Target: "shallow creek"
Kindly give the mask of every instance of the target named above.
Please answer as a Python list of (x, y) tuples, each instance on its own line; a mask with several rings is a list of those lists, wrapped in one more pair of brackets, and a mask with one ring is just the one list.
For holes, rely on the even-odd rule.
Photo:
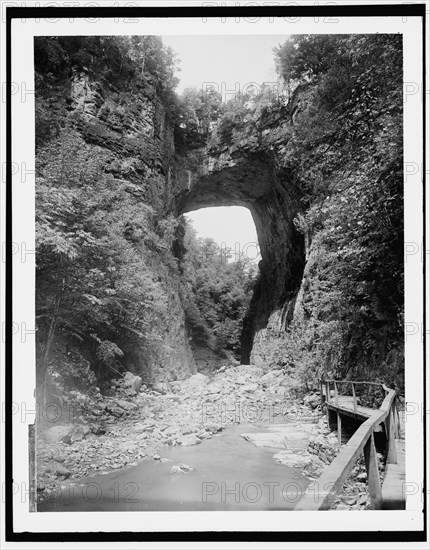
[[(162, 460), (145, 461), (135, 466), (104, 474), (100, 474), (65, 483), (48, 500), (38, 505), (38, 511), (162, 511), (185, 510), (192, 511), (215, 510), (289, 510), (293, 508), (310, 482), (301, 472), (300, 468), (292, 468), (276, 463), (272, 457), (280, 448), (258, 447), (241, 437), (241, 433), (265, 432), (270, 426), (266, 421), (232, 426), (198, 445), (166, 447), (160, 453)], [(191, 466), (194, 470), (187, 473), (171, 473), (172, 467), (180, 464)]]

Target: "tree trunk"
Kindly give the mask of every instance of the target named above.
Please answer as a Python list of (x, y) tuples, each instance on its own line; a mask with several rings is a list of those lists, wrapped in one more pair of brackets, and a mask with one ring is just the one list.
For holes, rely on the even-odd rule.
[(46, 404), (46, 392), (47, 374), (49, 363), (49, 358), (50, 352), (54, 338), (56, 327), (58, 321), (60, 306), (62, 298), (61, 291), (57, 296), (55, 300), (54, 309), (49, 329), (46, 343), (42, 361), (41, 361), (38, 379), (38, 383), (43, 390), (42, 391), (43, 406), (47, 405)]

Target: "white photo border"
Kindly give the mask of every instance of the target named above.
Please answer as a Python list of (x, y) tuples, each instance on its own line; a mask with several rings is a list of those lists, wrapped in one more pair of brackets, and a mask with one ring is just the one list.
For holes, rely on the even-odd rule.
[[(309, 512), (107, 512), (39, 513), (29, 512), (28, 496), (19, 488), (28, 486), (28, 425), (34, 423), (35, 397), (35, 330), (35, 226), (35, 157), (34, 88), (33, 46), (34, 36), (85, 35), (113, 35), (286, 34), (349, 34), (402, 33), (404, 49), (404, 162), (419, 168), (415, 171), (405, 171), (405, 243), (415, 243), (421, 247), (424, 229), (422, 180), (423, 176), (423, 99), (422, 18), (412, 16), (360, 17), (334, 17), (336, 21), (325, 22), (313, 16), (294, 18), (261, 17), (258, 21), (237, 21), (233, 19), (176, 17), (162, 18), (122, 17), (118, 6), (118, 18), (101, 18), (97, 21), (62, 18), (57, 20), (37, 19), (25, 17), (12, 19), (11, 30), (12, 82), (18, 84), (20, 92), (12, 94), (12, 162), (19, 168), (12, 176), (13, 199), (12, 210), (12, 241), (20, 246), (20, 254), (13, 254), (13, 322), (27, 326), (25, 334), (13, 339), (12, 379), (20, 383), (13, 383), (13, 478), (18, 489), (13, 493), (13, 532), (18, 533), (86, 533), (102, 531), (108, 533), (134, 532), (139, 533), (162, 533), (253, 532), (259, 526), (259, 531), (266, 533), (311, 532), (329, 533), (380, 531), (421, 531), (424, 525), (422, 494), (420, 490), (408, 496), (406, 511), (337, 511), (333, 513)], [(416, 323), (422, 328), (416, 333), (407, 335), (405, 343), (405, 374), (406, 402), (417, 406), (419, 411), (406, 420), (406, 479), (421, 488), (424, 477), (423, 449), (425, 444), (422, 421), (425, 416), (423, 395), (424, 381), (423, 342), (424, 297), (423, 292), (423, 258), (426, 254), (405, 255), (405, 323)]]

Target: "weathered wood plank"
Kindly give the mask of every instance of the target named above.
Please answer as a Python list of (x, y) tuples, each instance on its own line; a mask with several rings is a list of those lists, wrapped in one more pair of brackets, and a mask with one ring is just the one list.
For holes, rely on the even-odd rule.
[(387, 417), (385, 422), (387, 435), (387, 442), (388, 446), (387, 461), (388, 464), (396, 464), (397, 460), (396, 443), (394, 426), (395, 418), (394, 412), (391, 407), (390, 413)]
[(405, 509), (406, 498), (404, 489), (405, 485), (405, 461), (404, 440), (396, 440), (396, 452), (398, 460), (397, 464), (387, 464), (386, 474), (382, 486), (382, 509)]
[(372, 509), (380, 509), (382, 502), (382, 495), (381, 484), (379, 474), (378, 462), (375, 448), (373, 430), (371, 435), (368, 439), (364, 447), (364, 452), (368, 483), (368, 487)]
[(364, 407), (360, 405), (356, 404), (356, 410), (354, 410), (354, 404), (352, 396), (338, 396), (338, 407), (333, 402), (328, 404), (334, 411), (338, 409), (347, 414), (351, 416), (357, 416), (366, 419), (373, 415), (375, 411), (375, 409), (368, 407)]
[(338, 436), (338, 440), (340, 446), (342, 443), (342, 420), (340, 412), (338, 410), (337, 417), (337, 422)]
[[(354, 382), (354, 384), (359, 385), (378, 386), (388, 390), (388, 392), (392, 390), (386, 386), (382, 383), (375, 382), (357, 381), (344, 380), (342, 381), (337, 380), (338, 383), (347, 384), (345, 383), (350, 383)], [(328, 379), (324, 379), (325, 382), (333, 382), (336, 380)]]
[(355, 389), (355, 385), (353, 381), (352, 383), (352, 388), (353, 400), (353, 404), (354, 412), (357, 412), (357, 399)]

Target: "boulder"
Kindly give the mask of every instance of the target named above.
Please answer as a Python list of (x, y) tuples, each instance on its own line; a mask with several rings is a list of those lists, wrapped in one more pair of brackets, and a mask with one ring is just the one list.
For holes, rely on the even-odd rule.
[(116, 417), (120, 417), (124, 415), (126, 411), (122, 408), (117, 406), (109, 406), (108, 411), (109, 412), (114, 416)]
[(243, 391), (251, 393), (255, 392), (259, 387), (258, 383), (251, 383), (243, 386)]
[(209, 394), (217, 394), (221, 392), (222, 390), (222, 384), (214, 382), (214, 383), (209, 384), (206, 389)]
[(135, 395), (139, 392), (142, 385), (142, 378), (129, 372), (126, 372), (123, 379), (123, 384), (124, 388), (130, 391), (131, 390)]
[(334, 432), (330, 432), (332, 433), (328, 434), (327, 439), (328, 444), (334, 446), (338, 446), (339, 444), (338, 438), (338, 434)]
[(319, 395), (315, 393), (314, 394), (306, 395), (303, 400), (304, 404), (308, 406), (313, 409), (317, 408), (320, 404), (321, 398), (320, 400), (320, 395)]
[(268, 426), (268, 432), (258, 433), (249, 433), (241, 434), (245, 439), (260, 447), (287, 448), (293, 450), (307, 450), (311, 437), (317, 434), (317, 426), (311, 424), (291, 423), (285, 424), (272, 424)]
[(280, 424), (272, 424), (267, 428), (271, 431), (281, 434), (285, 437), (287, 447), (291, 446), (297, 448), (307, 448), (311, 439), (317, 437), (318, 433), (318, 429), (316, 424), (305, 423), (299, 422), (295, 423), (291, 422), (292, 423)]
[(65, 479), (69, 477), (71, 474), (71, 473), (68, 469), (61, 465), (59, 465), (55, 467), (55, 473), (57, 476), (61, 476)]
[(181, 463), (178, 465), (173, 465), (170, 471), (170, 473), (175, 474), (187, 474), (195, 470), (193, 468), (187, 464)]
[(173, 401), (178, 402), (182, 401), (181, 400), (181, 396), (175, 394), (169, 393), (170, 394), (166, 394), (165, 397), (166, 398)]
[(326, 464), (330, 464), (337, 455), (337, 448), (334, 447), (326, 442), (326, 441), (320, 434), (309, 442), (309, 451), (318, 457), (322, 461)]
[(64, 455), (60, 454), (53, 454), (52, 457), (54, 460), (60, 463), (64, 463), (66, 459), (66, 457)]
[(168, 436), (172, 436), (178, 434), (178, 428), (172, 427), (167, 427), (164, 431), (164, 435)]
[(152, 391), (162, 395), (169, 393), (171, 390), (169, 385), (165, 382), (156, 382), (152, 387)]
[(222, 431), (223, 427), (221, 424), (209, 423), (210, 424), (205, 424), (204, 429), (209, 432), (214, 433), (218, 433), (216, 432)]
[(245, 433), (241, 434), (242, 437), (256, 446), (260, 447), (285, 448), (285, 443), (284, 438), (281, 434), (273, 433), (261, 432), (263, 433)]
[(107, 429), (106, 431), (106, 427), (101, 424), (95, 424), (91, 426), (91, 430), (93, 434), (97, 436), (106, 434)]
[(303, 468), (310, 465), (312, 462), (312, 455), (306, 452), (300, 455), (297, 450), (287, 449), (273, 455), (273, 459), (278, 463), (284, 465), (288, 467), (297, 468)]
[(70, 437), (70, 436), (74, 429), (74, 424), (69, 424), (67, 425), (62, 425), (54, 426), (42, 432), (40, 436), (42, 439), (48, 443), (54, 443), (62, 441), (66, 438)]
[(90, 432), (91, 431), (89, 427), (87, 426), (78, 426), (76, 427), (75, 427), (70, 435), (70, 438), (71, 442), (80, 441), (84, 439)]
[(198, 427), (195, 425), (188, 425), (190, 426), (183, 427), (181, 430), (181, 434), (183, 435), (196, 434), (197, 430), (198, 432)]
[(253, 378), (258, 379), (263, 376), (264, 372), (262, 368), (260, 367), (254, 366), (250, 366), (248, 367), (247, 368), (247, 372), (252, 375)]
[(142, 424), (144, 423), (136, 423), (133, 428), (133, 432), (137, 434), (152, 430), (154, 426), (154, 424), (152, 423)]
[(260, 382), (263, 386), (267, 387), (271, 387), (275, 386), (278, 387), (282, 380), (282, 374), (283, 374), (282, 370), (272, 370), (274, 371), (270, 371), (264, 375), (260, 378)]
[(201, 443), (201, 440), (198, 438), (196, 434), (191, 434), (187, 435), (184, 435), (177, 438), (177, 441), (180, 445), (185, 446), (190, 446), (195, 445)]
[(117, 399), (116, 401), (117, 405), (123, 409), (128, 412), (130, 412), (138, 408), (138, 406), (134, 403), (121, 399)]
[(201, 388), (207, 385), (209, 379), (208, 376), (204, 375), (201, 373), (197, 373), (189, 378), (188, 380), (188, 384), (190, 388)]
[(42, 492), (45, 491), (46, 487), (46, 484), (44, 482), (40, 481), (38, 481), (37, 484), (37, 490), (38, 492)]
[(349, 506), (351, 506), (357, 503), (357, 498), (353, 496), (354, 497), (350, 497), (346, 496), (347, 497), (341, 497), (341, 501), (345, 504)]

